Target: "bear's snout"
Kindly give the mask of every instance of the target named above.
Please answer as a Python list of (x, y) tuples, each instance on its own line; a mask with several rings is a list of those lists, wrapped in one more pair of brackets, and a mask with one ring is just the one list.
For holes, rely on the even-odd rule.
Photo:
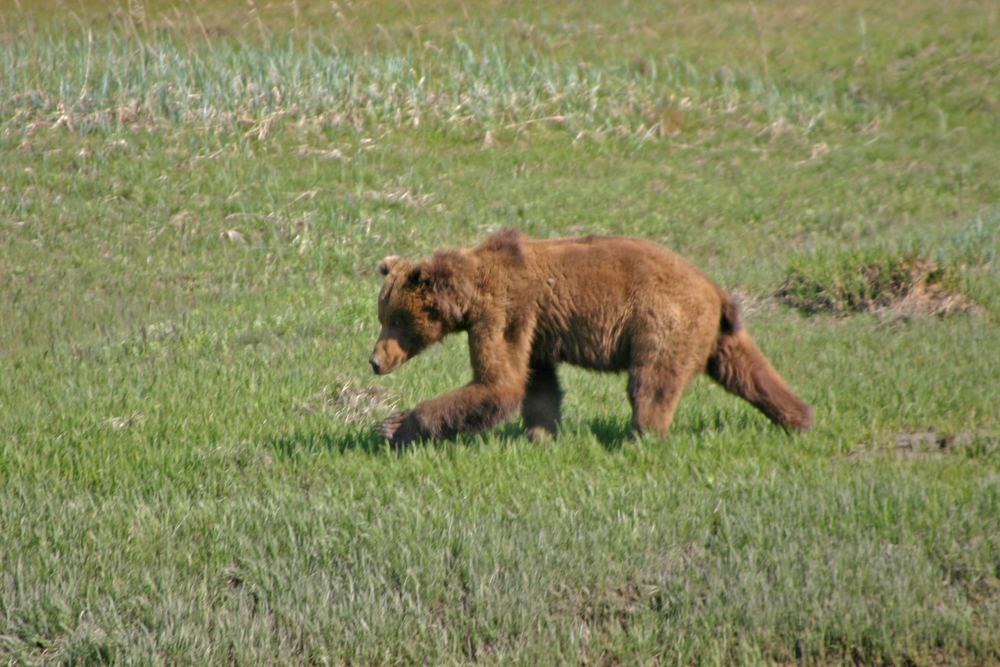
[(370, 364), (374, 373), (378, 375), (384, 375), (390, 373), (406, 361), (409, 356), (395, 338), (383, 337), (376, 344), (373, 353), (369, 359)]

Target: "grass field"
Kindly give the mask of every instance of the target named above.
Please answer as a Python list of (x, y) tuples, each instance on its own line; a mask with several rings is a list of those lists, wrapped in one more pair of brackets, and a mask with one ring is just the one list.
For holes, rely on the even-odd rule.
[[(0, 0), (0, 661), (13, 663), (350, 664), (994, 665), (1000, 662), (1000, 11), (996, 2), (550, 2), (313, 2), (306, 0), (115, 3)], [(539, 237), (611, 232), (655, 239), (690, 258), (743, 300), (747, 326), (789, 383), (816, 408), (816, 430), (791, 437), (705, 379), (686, 394), (667, 440), (630, 438), (624, 377), (561, 369), (567, 396), (562, 434), (546, 446), (528, 443), (516, 421), (488, 434), (391, 453), (371, 430), (384, 415), (467, 381), (466, 341), (456, 336), (385, 378), (373, 378), (366, 361), (377, 334), (375, 263), (384, 255), (422, 256), (443, 245), (470, 245), (506, 225)]]

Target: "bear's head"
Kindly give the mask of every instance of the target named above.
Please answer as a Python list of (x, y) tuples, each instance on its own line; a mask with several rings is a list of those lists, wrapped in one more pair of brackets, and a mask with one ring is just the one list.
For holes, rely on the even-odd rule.
[(466, 253), (457, 250), (437, 251), (429, 260), (410, 262), (393, 255), (384, 258), (378, 265), (378, 270), (385, 278), (378, 300), (378, 315), (381, 325), (381, 331), (370, 360), (373, 371), (380, 375), (390, 373), (405, 362), (448, 334), (463, 328), (473, 295), (475, 260)]

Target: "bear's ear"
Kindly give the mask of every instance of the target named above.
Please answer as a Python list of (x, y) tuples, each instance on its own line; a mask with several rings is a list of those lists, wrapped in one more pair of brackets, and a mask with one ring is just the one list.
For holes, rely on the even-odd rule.
[(389, 255), (384, 258), (378, 263), (377, 268), (378, 272), (382, 275), (386, 277), (392, 268), (401, 258), (397, 255)]
[(410, 283), (427, 285), (433, 295), (436, 309), (449, 320), (457, 322), (463, 318), (474, 295), (474, 274), (477, 262), (471, 257), (459, 251), (437, 251), (428, 262), (422, 262), (410, 272)]
[(412, 287), (421, 286), (429, 286), (431, 283), (431, 269), (426, 263), (422, 262), (410, 268), (407, 274), (407, 284)]

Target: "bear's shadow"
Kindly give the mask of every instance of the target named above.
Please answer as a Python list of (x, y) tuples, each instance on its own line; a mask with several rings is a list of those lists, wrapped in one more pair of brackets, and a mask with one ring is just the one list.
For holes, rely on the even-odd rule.
[(587, 425), (590, 431), (597, 440), (607, 451), (612, 452), (620, 450), (624, 443), (634, 439), (635, 435), (628, 420), (618, 419), (607, 417), (598, 417), (590, 420)]
[(415, 449), (456, 447), (476, 448), (481, 446), (490, 438), (501, 441), (514, 440), (525, 437), (523, 428), (519, 424), (510, 423), (482, 434), (461, 436), (448, 440), (427, 440), (400, 446), (391, 444), (371, 426), (359, 426), (337, 433), (312, 432), (308, 433), (295, 433), (273, 436), (265, 441), (265, 445), (281, 458), (290, 459), (302, 453), (329, 452), (345, 453), (351, 451), (362, 452), (372, 456), (388, 453), (401, 454)]
[[(264, 444), (281, 458), (293, 458), (302, 453), (355, 451), (373, 455), (388, 453), (401, 453), (415, 448), (456, 446), (472, 448), (482, 446), (486, 438), (502, 441), (514, 441), (526, 438), (521, 422), (511, 421), (483, 434), (444, 441), (424, 441), (400, 447), (391, 445), (372, 426), (362, 425), (336, 433), (323, 432), (295, 433), (272, 436)], [(606, 417), (599, 417), (591, 420), (579, 429), (581, 433), (589, 430), (601, 445), (610, 452), (618, 451), (628, 441), (634, 437), (628, 421)]]
[(320, 432), (277, 435), (267, 440), (265, 444), (281, 458), (293, 458), (300, 453), (326, 452), (335, 451), (341, 453), (349, 451), (358, 451), (373, 455), (385, 451), (393, 451), (392, 447), (374, 428), (362, 426), (338, 433), (326, 433)]

